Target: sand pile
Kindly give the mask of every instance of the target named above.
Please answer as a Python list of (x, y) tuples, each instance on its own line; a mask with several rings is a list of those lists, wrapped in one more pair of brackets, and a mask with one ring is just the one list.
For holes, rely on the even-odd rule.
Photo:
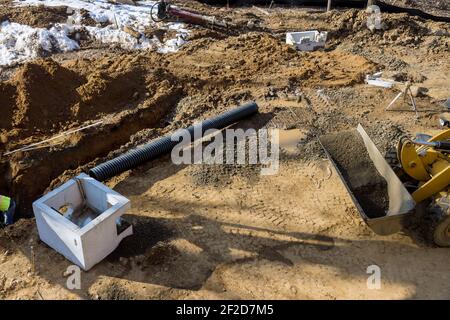
[(215, 85), (231, 83), (239, 84), (241, 88), (246, 86), (250, 81), (270, 86), (278, 82), (300, 86), (313, 85), (327, 86), (334, 85), (349, 85), (362, 81), (362, 77), (372, 69), (374, 65), (364, 58), (341, 51), (321, 52), (314, 52), (310, 53), (298, 52), (292, 47), (287, 45), (271, 35), (260, 33), (249, 33), (234, 37), (230, 37), (224, 40), (216, 41), (205, 39), (193, 44), (187, 48), (187, 52), (196, 51), (186, 57), (186, 51), (176, 53), (175, 58), (169, 67), (173, 73), (182, 74), (190, 78), (194, 77)]
[(80, 102), (73, 107), (74, 116), (86, 119), (94, 117), (100, 113), (109, 113), (123, 110), (130, 106), (132, 102), (145, 95), (145, 78), (144, 80), (145, 71), (139, 66), (129, 65), (122, 69), (121, 65), (127, 64), (120, 61), (114, 63), (109, 67), (100, 70), (96, 70), (88, 75), (84, 84), (77, 88), (77, 92), (80, 97)]
[(13, 119), (12, 126), (34, 128), (43, 130), (56, 127), (72, 118), (71, 106), (76, 103), (79, 99), (76, 89), (83, 81), (81, 76), (63, 67), (57, 63), (51, 60), (45, 60), (34, 63), (28, 63), (17, 72), (12, 80), (17, 87), (18, 91)]
[(3, 115), (0, 123), (2, 129), (15, 128), (29, 133), (38, 132), (51, 132), (61, 130), (71, 125), (75, 125), (87, 120), (95, 120), (105, 115), (126, 109), (133, 106), (136, 102), (146, 97), (147, 89), (144, 69), (135, 60), (125, 59), (113, 61), (106, 58), (100, 61), (62, 65), (50, 59), (40, 60), (23, 65), (9, 81), (0, 82), (0, 98), (2, 102)]
[(38, 6), (34, 7), (18, 7), (0, 6), (0, 23), (7, 20), (13, 22), (39, 28), (48, 28), (57, 23), (61, 23), (66, 22), (68, 16), (67, 11), (67, 7), (63, 6), (45, 8), (45, 10)]

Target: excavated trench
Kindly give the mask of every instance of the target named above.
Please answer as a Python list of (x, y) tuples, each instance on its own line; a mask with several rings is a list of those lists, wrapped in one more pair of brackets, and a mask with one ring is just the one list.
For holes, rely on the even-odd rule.
[(19, 204), (19, 209), (23, 216), (31, 216), (31, 203), (42, 195), (51, 182), (67, 170), (73, 170), (98, 158), (106, 156), (110, 151), (118, 148), (129, 141), (132, 135), (146, 128), (153, 127), (178, 103), (181, 92), (172, 92), (160, 96), (150, 105), (136, 110), (125, 115), (117, 122), (106, 123), (99, 128), (91, 130), (83, 135), (76, 144), (65, 148), (52, 151), (36, 151), (31, 155), (22, 160), (9, 162), (6, 169), (9, 176), (8, 194), (12, 193)]
[[(309, 60), (268, 34), (252, 33), (217, 41), (193, 40), (190, 55), (180, 51), (167, 58), (152, 53), (108, 53), (100, 57), (71, 59), (57, 62), (51, 59), (36, 60), (20, 67), (10, 79), (0, 82), (0, 99), (5, 102), (2, 108), (5, 115), (0, 126), (0, 154), (53, 137), (59, 134), (103, 120), (102, 124), (66, 137), (45, 148), (2, 156), (0, 163), (0, 168), (5, 174), (0, 183), (0, 193), (12, 195), (18, 204), (20, 216), (32, 216), (31, 203), (48, 190), (81, 170), (97, 164), (112, 151), (117, 149), (130, 141), (130, 137), (145, 129), (166, 126), (161, 120), (176, 110), (174, 120), (183, 124), (188, 120), (189, 124), (208, 110), (218, 111), (262, 95), (261, 88), (268, 85), (286, 88), (297, 81), (304, 85), (340, 86), (348, 85), (361, 81), (362, 75), (372, 71), (373, 65), (364, 58), (338, 51), (311, 53)], [(223, 64), (225, 51), (227, 61), (233, 61), (232, 66)], [(291, 61), (288, 66), (279, 61)], [(179, 101), (185, 96), (190, 97), (185, 101)]]
[(160, 69), (150, 69), (135, 59), (126, 60), (95, 61), (94, 65), (87, 62), (77, 62), (73, 65), (61, 65), (49, 59), (26, 64), (17, 71), (15, 77), (0, 84), (0, 94), (5, 102), (6, 117), (2, 119), (0, 148), (2, 153), (27, 145), (94, 122), (103, 121), (100, 125), (67, 136), (44, 148), (16, 153), (1, 157), (0, 170), (6, 174), (0, 183), (0, 193), (12, 195), (18, 204), (19, 218), (32, 216), (31, 203), (41, 196), (53, 181), (67, 170), (74, 170), (95, 160), (106, 156), (112, 151), (127, 143), (132, 135), (144, 129), (156, 127), (165, 116), (173, 110), (183, 95), (182, 89), (170, 74)]

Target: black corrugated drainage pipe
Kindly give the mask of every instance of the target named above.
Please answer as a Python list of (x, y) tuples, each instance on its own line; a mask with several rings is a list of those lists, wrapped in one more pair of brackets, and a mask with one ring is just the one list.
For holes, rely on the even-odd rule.
[[(103, 181), (135, 167), (164, 154), (169, 153), (180, 142), (171, 140), (172, 135), (168, 135), (153, 141), (141, 147), (132, 150), (109, 161), (103, 163), (89, 170), (89, 175), (99, 181)], [(201, 129), (202, 135), (209, 129), (222, 129), (258, 111), (258, 105), (254, 102), (250, 102), (212, 118), (203, 121), (195, 125), (189, 127), (185, 129), (189, 131), (191, 138), (194, 139), (194, 129)]]

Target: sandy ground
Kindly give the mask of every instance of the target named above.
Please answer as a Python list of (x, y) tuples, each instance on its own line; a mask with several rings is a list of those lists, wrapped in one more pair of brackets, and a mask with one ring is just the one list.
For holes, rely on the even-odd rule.
[[(438, 132), (438, 115), (443, 112), (442, 101), (450, 96), (449, 25), (402, 14), (383, 15), (387, 30), (372, 34), (365, 26), (365, 14), (356, 10), (342, 10), (325, 13), (297, 8), (275, 8), (267, 15), (253, 8), (213, 8), (189, 1), (192, 8), (244, 23), (250, 19), (270, 33), (252, 30), (238, 35), (193, 28), (191, 41), (177, 53), (165, 55), (149, 52), (128, 52), (89, 45), (80, 51), (37, 60), (2, 72), (0, 96), (5, 103), (6, 116), (1, 119), (1, 152), (49, 137), (62, 131), (103, 119), (105, 123), (96, 128), (60, 141), (47, 149), (18, 153), (0, 161), (5, 178), (1, 183), (0, 192), (12, 192), (20, 205), (22, 220), (0, 231), (0, 298), (7, 299), (371, 299), (450, 299), (449, 249), (436, 248), (423, 233), (419, 220), (398, 234), (383, 237), (375, 235), (361, 220), (346, 190), (317, 143), (317, 136), (352, 128), (361, 122), (383, 153), (394, 146), (402, 134)], [(45, 192), (98, 163), (151, 139), (219, 113), (253, 99), (260, 105), (260, 114), (235, 125), (239, 127), (297, 129), (302, 138), (295, 148), (283, 149), (279, 174), (261, 177), (258, 167), (247, 165), (232, 167), (198, 165), (176, 166), (166, 157), (111, 179), (107, 184), (131, 200), (133, 206), (126, 218), (134, 224), (135, 234), (124, 240), (115, 252), (88, 272), (83, 272), (81, 290), (67, 290), (64, 273), (70, 263), (39, 240), (30, 208), (31, 202)], [(398, 111), (388, 112), (384, 109), (397, 92), (364, 85), (364, 75), (379, 70), (402, 81), (409, 80), (428, 89), (428, 94), (416, 97), (421, 117), (416, 120), (412, 112)], [(306, 28), (328, 30), (330, 34), (326, 52), (300, 53), (284, 44), (284, 32)], [(381, 269), (382, 288), (370, 291), (366, 285), (369, 265), (378, 265)], [(397, 108), (409, 108), (401, 103)]]

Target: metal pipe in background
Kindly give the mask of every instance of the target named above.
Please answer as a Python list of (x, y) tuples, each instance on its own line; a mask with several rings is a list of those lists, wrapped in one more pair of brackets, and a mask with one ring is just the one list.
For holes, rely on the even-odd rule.
[[(171, 140), (172, 135), (168, 135), (155, 140), (141, 147), (132, 150), (109, 161), (103, 163), (89, 170), (89, 175), (99, 181), (103, 181), (116, 175), (170, 152), (180, 142)], [(189, 127), (185, 129), (189, 131), (192, 139), (194, 139), (194, 131), (200, 129), (203, 135), (207, 129), (222, 129), (240, 120), (257, 112), (259, 108), (255, 102), (250, 102), (212, 118), (203, 121), (195, 125)]]
[(414, 144), (419, 145), (430, 146), (438, 150), (449, 151), (450, 149), (450, 142), (448, 141), (426, 141), (417, 139), (412, 141)]
[(213, 16), (207, 16), (192, 12), (175, 7), (169, 5), (168, 9), (168, 13), (173, 16), (177, 17), (189, 23), (197, 24), (202, 25), (209, 25), (221, 27), (226, 28), (230, 27), (231, 25), (224, 21), (220, 20)]

